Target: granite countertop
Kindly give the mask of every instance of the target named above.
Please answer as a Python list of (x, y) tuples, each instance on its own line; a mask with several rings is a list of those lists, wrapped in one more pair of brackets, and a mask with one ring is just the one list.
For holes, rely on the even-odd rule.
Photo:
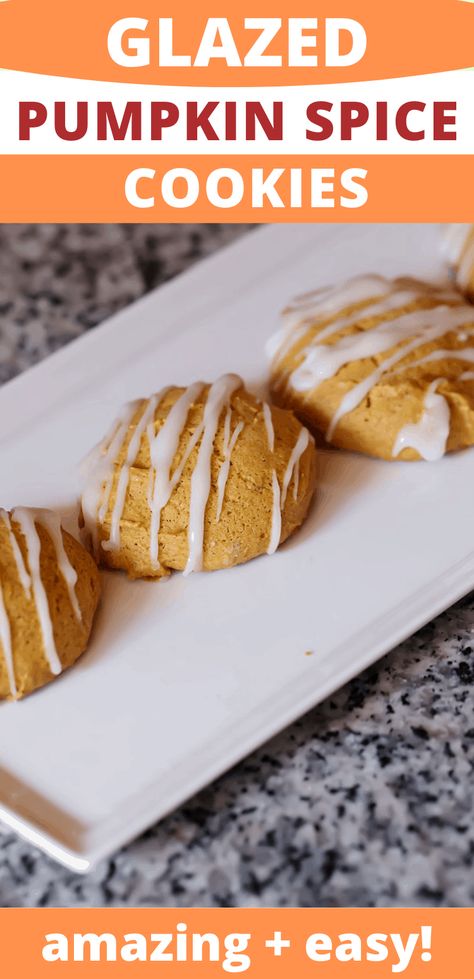
[[(67, 906), (112, 905), (185, 906), (216, 905), (255, 906), (474, 905), (473, 767), (474, 763), (474, 598), (473, 594), (440, 617), (149, 832), (83, 878), (66, 871), (7, 831), (0, 831), (0, 904), (4, 906)], [(248, 229), (243, 226), (4, 226), (0, 226), (0, 384), (195, 261)]]

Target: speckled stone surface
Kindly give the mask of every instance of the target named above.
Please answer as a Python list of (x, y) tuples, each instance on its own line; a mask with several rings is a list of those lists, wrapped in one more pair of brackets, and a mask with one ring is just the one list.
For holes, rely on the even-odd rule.
[[(219, 905), (256, 906), (469, 905), (474, 904), (474, 700), (474, 598), (472, 594), (156, 827), (83, 879), (62, 869), (8, 832), (0, 832), (0, 904), (7, 906), (169, 905), (174, 906)], [(50, 227), (0, 226), (0, 378), (3, 382), (196, 260), (248, 229), (228, 226), (72, 226)]]

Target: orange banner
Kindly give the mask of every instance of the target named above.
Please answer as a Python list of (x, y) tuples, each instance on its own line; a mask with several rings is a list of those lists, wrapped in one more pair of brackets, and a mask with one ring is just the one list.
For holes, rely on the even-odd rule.
[[(2, 0), (0, 7), (0, 65), (5, 68), (55, 75), (91, 79), (171, 85), (243, 85), (247, 86), (331, 83), (405, 76), (473, 66), (474, 4), (459, 0), (400, 0), (389, 4), (374, 0), (351, 0), (350, 4), (334, 0), (301, 0), (294, 11), (282, 0), (260, 0), (246, 8), (240, 0), (226, 0), (221, 9), (191, 6), (188, 0), (166, 0), (158, 5), (155, 0), (84, 0), (77, 4), (56, 0)], [(327, 23), (334, 18), (352, 19), (362, 26), (367, 42), (363, 56), (353, 65), (334, 64), (333, 49), (337, 25)], [(219, 55), (205, 67), (199, 64), (198, 53), (210, 15), (229, 22), (216, 34), (216, 45), (222, 44), (229, 51), (231, 63)], [(115, 22), (132, 17), (145, 23), (123, 30), (123, 51), (137, 55), (137, 37), (141, 53), (127, 67), (116, 62), (109, 53), (109, 33)], [(350, 30), (341, 29), (341, 54), (346, 54), (352, 43)], [(273, 21), (263, 29), (257, 23), (266, 17)], [(171, 51), (180, 60), (169, 65)], [(245, 25), (245, 18), (253, 18), (253, 26)], [(263, 64), (259, 50), (267, 59)], [(306, 24), (294, 22), (309, 19)]]
[(405, 975), (413, 979), (443, 979), (452, 973), (459, 979), (470, 979), (472, 972), (470, 933), (474, 923), (474, 909), (221, 909), (180, 910), (147, 908), (143, 909), (68, 909), (4, 910), (0, 916), (0, 966), (5, 977), (41, 979), (54, 973), (63, 977), (109, 975), (119, 977), (133, 975), (165, 975), (173, 979), (190, 979), (194, 974), (204, 979), (228, 973), (246, 974), (257, 979), (304, 979), (308, 977), (383, 977)]
[[(472, 158), (468, 156), (441, 156), (419, 157), (386, 156), (305, 158), (288, 156), (266, 158), (249, 156), (231, 157), (98, 157), (9, 156), (2, 159), (2, 181), (0, 187), (0, 221), (5, 222), (191, 222), (224, 221), (228, 222), (363, 221), (451, 221), (474, 222), (474, 195), (465, 191), (472, 183)], [(275, 170), (278, 178), (269, 181), (273, 189), (265, 195), (262, 188)], [(131, 204), (126, 195), (128, 185), (129, 197), (143, 201), (140, 207)], [(219, 194), (223, 202), (219, 207), (213, 202)], [(221, 172), (230, 170), (235, 180)]]

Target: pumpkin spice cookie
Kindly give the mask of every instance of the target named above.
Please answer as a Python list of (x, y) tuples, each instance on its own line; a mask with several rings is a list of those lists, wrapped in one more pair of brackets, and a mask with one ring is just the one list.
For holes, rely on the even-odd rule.
[(99, 575), (95, 563), (83, 546), (62, 529), (58, 516), (50, 511), (29, 509), (18, 507), (10, 513), (0, 509), (0, 699), (18, 699), (46, 684), (75, 662), (86, 649), (100, 595)]
[(379, 276), (367, 276), (302, 297), (286, 310), (282, 330), (269, 342), (267, 351), (271, 359), (271, 391), (276, 404), (293, 410), (302, 421), (336, 447), (357, 451), (388, 460), (437, 460), (447, 451), (454, 451), (474, 444), (474, 310), (456, 290), (408, 278), (389, 279)]
[(162, 577), (174, 570), (189, 572), (233, 567), (266, 552), (271, 554), (305, 520), (315, 486), (315, 451), (312, 437), (291, 412), (265, 405), (248, 392), (237, 375), (225, 375), (212, 384), (197, 382), (186, 388), (172, 386), (151, 397), (128, 405), (89, 462), (89, 471), (82, 500), (83, 517), (99, 562), (109, 567), (123, 569), (132, 577)]

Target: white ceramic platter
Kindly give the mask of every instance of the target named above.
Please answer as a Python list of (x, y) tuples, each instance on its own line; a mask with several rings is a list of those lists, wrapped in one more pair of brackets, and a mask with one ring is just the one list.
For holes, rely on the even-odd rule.
[[(0, 706), (0, 817), (5, 823), (67, 865), (82, 872), (139, 833), (342, 684), (474, 586), (474, 529), (473, 520), (474, 450), (431, 464), (389, 464), (337, 452), (320, 453), (320, 482), (315, 505), (304, 528), (276, 554), (229, 571), (172, 578), (164, 583), (128, 582), (122, 574), (104, 574), (104, 598), (90, 649), (76, 667), (45, 689), (21, 703)], [(169, 384), (215, 378), (224, 371), (238, 372), (258, 391), (263, 390), (266, 372), (263, 344), (276, 327), (280, 308), (295, 294), (364, 271), (446, 276), (440, 257), (440, 228), (434, 225), (275, 226), (255, 232), (161, 288), (0, 390), (0, 504), (7, 508), (19, 504), (49, 506), (69, 516), (79, 489), (78, 463), (105, 432), (121, 403)]]

